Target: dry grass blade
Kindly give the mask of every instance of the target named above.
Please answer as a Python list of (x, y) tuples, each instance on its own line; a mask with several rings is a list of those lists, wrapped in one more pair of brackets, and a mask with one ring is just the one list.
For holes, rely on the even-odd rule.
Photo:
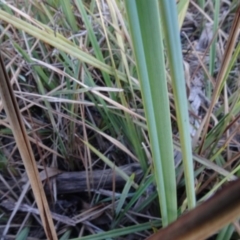
[(206, 117), (205, 127), (203, 131), (202, 140), (200, 146), (199, 151), (200, 155), (203, 148), (203, 146), (209, 123), (211, 114), (212, 112), (217, 99), (217, 97), (221, 88), (224, 77), (230, 62), (231, 58), (239, 32), (240, 22), (240, 4), (239, 4), (237, 12), (236, 12), (234, 20), (231, 29), (227, 43), (221, 66), (216, 79), (216, 83), (213, 94), (212, 100), (207, 114)]
[(240, 179), (230, 183), (217, 193), (211, 198), (204, 203), (181, 217), (176, 221), (167, 227), (161, 230), (157, 233), (148, 238), (147, 240), (156, 240), (160, 239), (169, 240), (189, 240), (196, 239), (200, 240), (206, 239), (226, 225), (234, 221), (240, 214)]
[[(66, 216), (58, 214), (53, 212), (52, 214), (51, 212), (52, 218), (53, 218), (58, 221), (66, 224), (71, 226), (75, 226), (76, 225), (76, 221)], [(26, 204), (19, 204), (18, 209), (19, 211), (26, 212), (30, 212), (38, 215), (39, 214), (39, 210), (30, 206)], [(9, 210), (14, 210), (16, 203), (12, 201), (7, 200), (0, 203), (0, 206), (2, 206)]]
[(53, 240), (57, 239), (57, 235), (54, 226), (46, 198), (40, 178), (32, 150), (26, 131), (25, 127), (23, 124), (18, 106), (6, 72), (5, 67), (3, 63), (2, 58), (0, 58), (0, 92), (3, 104), (6, 112), (20, 153), (32, 187), (33, 191), (37, 204), (41, 217), (44, 228), (47, 238)]

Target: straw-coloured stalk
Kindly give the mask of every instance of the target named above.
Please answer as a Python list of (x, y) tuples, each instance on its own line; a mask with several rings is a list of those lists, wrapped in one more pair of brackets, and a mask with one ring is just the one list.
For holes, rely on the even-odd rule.
[(224, 84), (225, 74), (226, 76), (227, 71), (234, 49), (239, 34), (240, 20), (240, 5), (239, 3), (235, 16), (231, 29), (225, 50), (221, 66), (216, 79), (216, 84), (213, 93), (211, 104), (210, 104), (208, 112), (206, 116), (205, 126), (203, 131), (201, 144), (200, 146), (199, 153), (201, 153), (202, 152), (206, 134), (207, 134), (208, 127), (210, 120), (211, 114), (213, 110), (215, 103), (216, 103), (221, 90)]
[(58, 239), (54, 226), (52, 218), (48, 205), (41, 181), (40, 180), (38, 171), (36, 163), (28, 137), (25, 127), (22, 121), (21, 116), (14, 93), (12, 89), (1, 57), (0, 58), (0, 92), (2, 101), (15, 139), (20, 153), (31, 184), (32, 188), (42, 221), (43, 225), (47, 238), (53, 240)]

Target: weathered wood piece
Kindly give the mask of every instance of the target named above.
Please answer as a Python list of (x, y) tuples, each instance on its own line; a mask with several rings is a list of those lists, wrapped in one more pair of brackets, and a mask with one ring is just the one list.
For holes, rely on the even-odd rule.
[[(61, 173), (55, 177), (49, 179), (56, 178), (57, 190), (58, 194), (74, 193), (83, 192), (87, 190), (87, 178), (86, 174), (90, 174), (85, 171), (81, 171), (77, 172), (65, 172)], [(107, 169), (103, 170), (94, 170), (92, 173), (92, 180), (90, 177), (90, 189), (111, 189), (113, 185), (113, 180), (116, 187), (122, 187), (125, 185), (126, 181), (113, 170), (111, 169)], [(138, 181), (143, 175), (140, 165), (137, 163), (130, 164), (119, 167), (129, 176), (135, 172), (135, 181)], [(21, 191), (16, 185), (16, 183), (12, 180), (6, 182), (15, 192)], [(2, 182), (0, 182), (0, 191), (5, 192), (10, 189)], [(45, 190), (48, 195), (50, 193), (48, 185), (49, 184), (45, 184)], [(18, 183), (21, 188), (23, 186), (24, 182), (19, 181)]]

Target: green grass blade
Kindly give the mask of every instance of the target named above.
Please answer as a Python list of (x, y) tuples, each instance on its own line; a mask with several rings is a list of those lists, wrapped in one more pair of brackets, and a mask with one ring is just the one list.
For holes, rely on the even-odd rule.
[(117, 206), (116, 211), (115, 210), (116, 215), (118, 215), (122, 209), (128, 195), (130, 189), (132, 185), (132, 183), (134, 179), (135, 175), (133, 173), (129, 178), (125, 185), (125, 186), (122, 192), (121, 196), (119, 200), (119, 202)]
[[(216, 51), (217, 37), (215, 34), (216, 32), (217, 34), (219, 23), (219, 15), (220, 5), (220, 1), (216, 0), (215, 2), (214, 19), (213, 33), (214, 33), (214, 39), (212, 42), (210, 49), (210, 54), (209, 69), (209, 73), (212, 77), (214, 75), (214, 71), (216, 55)], [(211, 94), (212, 90), (211, 82), (209, 81), (207, 81), (206, 88), (206, 94), (209, 99), (211, 98)]]
[[(87, 15), (83, 4), (82, 1), (76, 0), (75, 1), (76, 5), (81, 15), (86, 26), (86, 28), (88, 32), (89, 38), (93, 47), (96, 58), (100, 60), (102, 62), (104, 62), (104, 58), (103, 56), (95, 34), (91, 22), (90, 24), (89, 18)], [(111, 83), (110, 76), (106, 73), (103, 71), (102, 70), (103, 77), (105, 82), (107, 86), (111, 86), (112, 85)], [(113, 97), (115, 95), (113, 94), (109, 94)]]
[(235, 230), (233, 225), (231, 224), (227, 226), (222, 229), (219, 233), (216, 239), (217, 240), (230, 240), (234, 231)]
[(131, 233), (135, 233), (141, 231), (143, 231), (149, 229), (153, 227), (158, 227), (161, 225), (160, 221), (156, 220), (157, 221), (146, 222), (148, 223), (139, 224), (127, 227), (116, 229), (110, 231), (97, 234), (84, 237), (71, 239), (72, 240), (99, 240), (104, 239), (102, 240), (109, 238), (118, 237), (126, 235), (127, 236), (131, 234)]
[[(37, 27), (7, 13), (0, 9), (0, 19), (1, 19), (11, 24), (18, 29), (20, 29), (37, 38), (49, 44), (54, 47), (67, 53), (72, 56), (77, 58), (80, 60), (106, 72), (113, 75), (114, 73), (112, 67), (100, 61), (94, 57), (87, 53), (82, 50), (72, 42), (67, 39), (60, 34), (55, 32), (50, 28), (48, 26), (41, 23), (36, 20), (34, 20), (38, 27)], [(116, 71), (120, 80), (126, 81), (126, 75), (119, 71)]]
[(21, 232), (17, 235), (16, 240), (26, 240), (28, 237), (30, 231), (30, 227), (26, 227), (24, 228), (23, 228)]
[(177, 120), (179, 129), (180, 139), (182, 151), (184, 171), (186, 181), (186, 189), (187, 193), (188, 205), (191, 208), (195, 207), (196, 203), (195, 195), (194, 182), (193, 164), (191, 144), (191, 140), (189, 128), (188, 103), (187, 101), (185, 81), (183, 67), (183, 58), (181, 49), (177, 13), (176, 6), (176, 2), (173, 0), (160, 0), (160, 10), (163, 26), (165, 39), (166, 41), (167, 55), (169, 60), (170, 74), (171, 74), (174, 97), (177, 115)]
[[(125, 181), (126, 179), (126, 182), (128, 182), (130, 178), (124, 171), (119, 168), (111, 161), (106, 157), (90, 144), (90, 143), (82, 141), (89, 147), (89, 149), (93, 152), (101, 159), (111, 168), (116, 171), (116, 173), (120, 175)], [(138, 187), (138, 186), (134, 181), (130, 181), (132, 186), (137, 189)]]
[(124, 215), (133, 205), (146, 191), (147, 189), (153, 181), (153, 176), (151, 176), (142, 184), (141, 184), (137, 190), (134, 195), (129, 202), (122, 211), (114, 222), (113, 224), (113, 228), (118, 225), (118, 224), (120, 221), (124, 216)]
[(77, 25), (75, 17), (73, 13), (73, 4), (72, 6), (71, 1), (60, 0), (60, 4), (62, 8), (64, 15), (65, 16), (67, 20), (69, 25), (70, 25), (70, 29), (75, 32), (78, 32), (79, 30), (79, 29)]
[(177, 5), (178, 13), (178, 19), (179, 25), (179, 29), (181, 29), (182, 25), (188, 9), (189, 4), (189, 0), (180, 0)]
[(68, 240), (72, 231), (73, 230), (67, 230), (61, 237), (59, 240)]
[(162, 36), (160, 26), (160, 19), (157, 1), (139, 1), (125, 1), (126, 8), (129, 21), (130, 28), (137, 65), (138, 73), (140, 80), (141, 89), (149, 134), (153, 159), (154, 163), (155, 177), (157, 185), (161, 211), (164, 226), (176, 219), (177, 215), (176, 190), (175, 173), (173, 151), (172, 134), (170, 122), (169, 102), (166, 77), (163, 51)]

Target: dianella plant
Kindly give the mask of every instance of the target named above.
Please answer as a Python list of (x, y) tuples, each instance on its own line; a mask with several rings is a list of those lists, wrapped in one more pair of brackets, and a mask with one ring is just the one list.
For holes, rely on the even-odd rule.
[(187, 195), (188, 205), (192, 209), (195, 205), (195, 201), (192, 152), (191, 149), (191, 140), (189, 126), (188, 108), (185, 83), (178, 22), (176, 4), (174, 0), (158, 1), (153, 0), (147, 1), (143, 0), (129, 1), (125, 1), (134, 51), (136, 59), (137, 68), (140, 81), (142, 95), (148, 128), (154, 167), (154, 171), (161, 211), (163, 226), (166, 226), (177, 218), (177, 207), (176, 188), (175, 167), (173, 151), (173, 147), (169, 100), (167, 84), (166, 67), (166, 61), (167, 61), (173, 89), (174, 101), (176, 107), (178, 128), (180, 136)]
[[(233, 239), (240, 209), (238, 202), (238, 182), (216, 195), (226, 182), (234, 180), (240, 175), (239, 155), (239, 123), (240, 109), (239, 86), (239, 58), (240, 46), (239, 39), (240, 13), (239, 1), (169, 0), (88, 0), (8, 1), (0, 0), (0, 51), (2, 56), (0, 80), (0, 192), (6, 192), (0, 202), (0, 226), (6, 239), (10, 233), (13, 239), (25, 239), (29, 236), (39, 238), (34, 229), (41, 227), (42, 236), (46, 232), (50, 239), (72, 239), (91, 240), (123, 238), (130, 239), (143, 239), (160, 229), (149, 239), (204, 239), (220, 230), (217, 240)], [(49, 212), (59, 200), (69, 206), (69, 212), (64, 207), (59, 208), (60, 218)], [(34, 199), (23, 181), (19, 181), (27, 171), (34, 195), (42, 197)], [(30, 211), (33, 205), (36, 200), (42, 221), (35, 221)], [(58, 183), (61, 178), (59, 171), (69, 173), (64, 191)], [(23, 217), (24, 205), (29, 205), (25, 220), (19, 226), (19, 219)], [(85, 180), (74, 185), (75, 172)], [(41, 184), (44, 180), (44, 189), (52, 189), (45, 198)], [(13, 200), (16, 208), (11, 207), (4, 198)], [(2, 206), (13, 212), (4, 212)]]

